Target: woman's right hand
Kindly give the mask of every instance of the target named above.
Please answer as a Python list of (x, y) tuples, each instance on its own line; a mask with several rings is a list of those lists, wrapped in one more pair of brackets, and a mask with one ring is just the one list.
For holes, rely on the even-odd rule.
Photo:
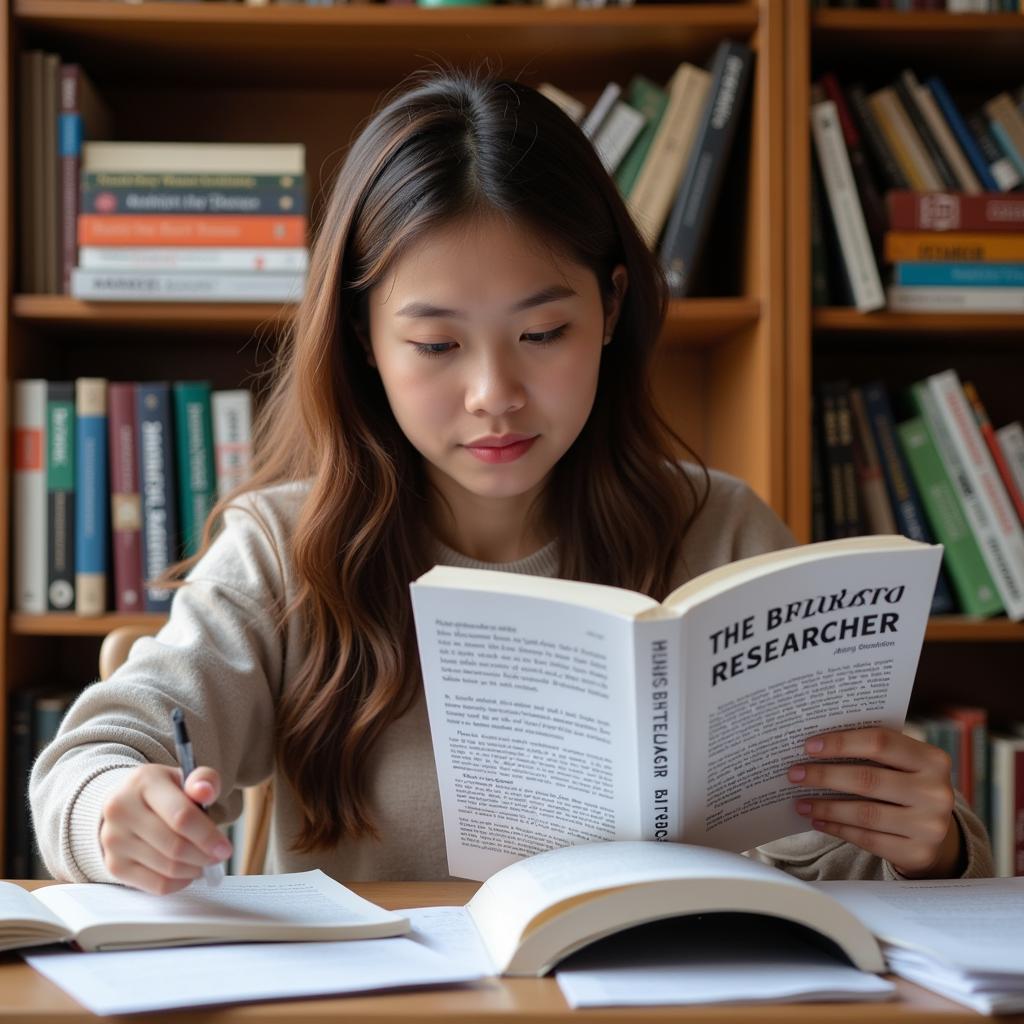
[(118, 881), (156, 895), (178, 892), (201, 875), (204, 867), (224, 860), (231, 852), (231, 844), (199, 805), (208, 805), (217, 799), (221, 785), (218, 771), (208, 767), (200, 767), (193, 771), (182, 789), (180, 769), (153, 763), (134, 768), (104, 805), (99, 835), (105, 866)]

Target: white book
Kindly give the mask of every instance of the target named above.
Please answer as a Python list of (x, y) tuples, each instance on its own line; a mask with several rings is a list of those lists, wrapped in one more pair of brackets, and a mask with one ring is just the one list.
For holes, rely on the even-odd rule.
[(587, 114), (581, 125), (581, 129), (588, 138), (594, 139), (604, 122), (620, 99), (622, 92), (621, 86), (615, 82), (608, 82), (595, 104)]
[(857, 309), (864, 313), (885, 307), (885, 297), (860, 203), (835, 104), (831, 99), (812, 104), (811, 112), (812, 132), (827, 197), (835, 224), (841, 251)]
[(96, 883), (52, 885), (29, 892), (10, 882), (0, 882), (0, 949), (7, 950), (64, 941), (76, 943), (83, 950), (106, 951), (231, 942), (294, 941), (368, 938), (406, 934), (410, 926), (407, 916), (384, 910), (359, 896), (317, 869), (307, 872), (272, 875), (226, 876), (216, 888), (198, 880), (176, 894), (157, 896), (119, 885)]
[(78, 267), (87, 270), (114, 271), (135, 271), (144, 270), (234, 272), (244, 271), (305, 273), (308, 268), (308, 252), (307, 248), (195, 247), (157, 246), (151, 247), (98, 246), (87, 246), (79, 248)]
[(817, 732), (878, 722), (900, 729), (904, 721), (943, 549), (896, 536), (865, 536), (792, 548), (731, 563), (689, 581), (662, 601), (614, 586), (438, 565), (410, 585), (439, 787), (449, 870), (459, 877), (482, 879), (531, 854), (563, 845), (613, 839), (659, 839), (740, 851), (808, 828), (793, 806), (802, 789), (787, 782), (786, 769), (804, 757), (803, 742)]
[[(963, 470), (987, 511), (992, 527), (990, 542), (998, 548), (1001, 572), (993, 574), (1011, 619), (1018, 621), (1024, 619), (1024, 530), (1003, 484), (955, 370), (948, 370), (928, 377), (926, 383), (936, 403), (938, 416), (944, 421), (952, 444), (960, 458)], [(1012, 601), (1002, 591), (1008, 591)]]
[(301, 144), (143, 142), (115, 141), (85, 141), (82, 148), (82, 173), (143, 174), (193, 173), (200, 174), (305, 175), (305, 147)]
[(997, 313), (1014, 312), (1024, 312), (1024, 288), (1014, 287), (892, 285), (887, 290), (890, 311), (899, 312), (918, 312), (967, 313), (990, 312)]
[(252, 394), (246, 389), (213, 392), (211, 401), (213, 426), (215, 469), (218, 496), (222, 497), (247, 481), (251, 473), (252, 451)]
[(12, 539), (13, 563), (14, 609), (21, 612), (42, 613), (47, 612), (47, 494), (46, 471), (46, 414), (47, 382), (40, 378), (13, 381), (13, 468), (12, 493), (13, 534)]
[(82, 300), (214, 302), (297, 302), (301, 299), (305, 283), (305, 275), (300, 273), (210, 273), (178, 271), (104, 271), (73, 268), (71, 276), (71, 294)]
[(639, 111), (624, 102), (618, 102), (601, 125), (594, 140), (594, 145), (608, 173), (613, 174), (633, 144), (646, 122), (645, 116)]
[(1022, 1012), (1024, 1002), (1024, 878), (1007, 879), (937, 879), (914, 881), (831, 881), (812, 883), (814, 887), (842, 904), (881, 940), (889, 971), (985, 1014)]
[(983, 498), (982, 493), (969, 469), (963, 447), (956, 442), (952, 423), (948, 415), (944, 414), (938, 397), (926, 380), (912, 385), (912, 393), (961, 505), (965, 517), (977, 543), (983, 559), (1010, 618), (1018, 621), (1024, 618), (1024, 582), (1009, 561), (1000, 540), (1000, 532), (995, 522), (993, 509)]
[(996, 430), (996, 436), (1015, 482), (1019, 490), (1024, 494), (1024, 426), (1021, 421), (1016, 420)]

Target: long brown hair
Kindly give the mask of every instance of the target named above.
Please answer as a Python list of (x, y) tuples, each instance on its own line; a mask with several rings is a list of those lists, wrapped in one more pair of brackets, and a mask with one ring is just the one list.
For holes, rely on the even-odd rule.
[[(405, 437), (391, 412), (381, 381), (364, 354), (366, 295), (407, 247), (431, 229), (477, 212), (496, 212), (526, 223), (575, 261), (592, 269), (608, 298), (613, 267), (626, 265), (629, 285), (611, 343), (603, 351), (594, 407), (581, 434), (553, 470), (544, 499), (558, 533), (559, 575), (665, 596), (671, 584), (684, 533), (707, 497), (707, 476), (700, 490), (676, 461), (679, 448), (689, 450), (656, 413), (648, 386), (648, 363), (666, 313), (664, 278), (588, 139), (556, 105), (528, 86), (482, 73), (446, 71), (420, 76), (383, 102), (353, 143), (337, 176), (313, 246), (306, 292), (277, 357), (255, 430), (256, 466), (242, 493), (293, 480), (310, 481), (287, 555), (299, 580), (297, 597), (280, 617), (300, 616), (306, 654), (294, 678), (286, 679), (277, 710), (276, 755), (305, 819), (293, 848), (302, 852), (331, 847), (343, 839), (375, 834), (365, 776), (368, 752), (384, 729), (410, 707), (420, 682), (408, 583), (428, 568), (430, 536), (413, 525), (427, 521), (428, 488), (421, 457)], [(219, 517), (238, 492), (218, 502), (205, 526), (203, 551), (209, 548)]]

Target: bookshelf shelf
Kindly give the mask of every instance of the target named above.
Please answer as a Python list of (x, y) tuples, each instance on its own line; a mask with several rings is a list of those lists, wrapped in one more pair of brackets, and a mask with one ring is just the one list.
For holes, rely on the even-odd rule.
[(1024, 341), (1024, 314), (941, 314), (876, 312), (864, 315), (851, 308), (818, 308), (812, 315), (812, 326), (816, 330), (840, 333), (896, 333), (920, 337), (929, 342), (936, 334), (953, 336), (982, 334), (991, 335), (1010, 335), (1008, 341)]
[(117, 627), (132, 626), (159, 627), (166, 621), (166, 615), (149, 613), (135, 615), (114, 613), (93, 617), (80, 616), (73, 614), (59, 613), (38, 615), (34, 614), (12, 613), (9, 618), (9, 632), (16, 636), (43, 636), (64, 637), (75, 636), (102, 637)]
[(561, 81), (606, 80), (612, 69), (628, 69), (659, 55), (673, 66), (682, 59), (703, 60), (723, 34), (749, 35), (758, 27), (759, 13), (754, 4), (658, 5), (625, 8), (540, 10), (526, 6), (424, 8), (369, 3), (331, 7), (273, 4), (263, 7), (224, 3), (173, 3), (126, 4), (102, 0), (20, 0), (13, 5), (16, 20), (58, 50), (74, 48), (77, 58), (113, 77), (185, 77), (190, 81), (213, 81), (329, 84), (343, 82), (359, 88), (394, 85), (401, 76), (437, 58), (465, 64), (488, 54), (497, 55), (509, 71), (547, 59), (556, 63)]
[(1004, 617), (980, 620), (964, 616), (939, 616), (930, 619), (925, 639), (932, 642), (1003, 643), (1024, 643), (1024, 623), (1013, 622)]
[[(53, 329), (116, 328), (173, 330), (206, 334), (218, 331), (246, 334), (274, 323), (286, 324), (294, 308), (271, 304), (191, 303), (90, 303), (60, 295), (15, 295), (12, 301), (13, 317), (20, 322)], [(662, 343), (672, 347), (702, 347), (740, 330), (756, 326), (761, 312), (760, 300), (741, 298), (696, 298), (670, 301)]]

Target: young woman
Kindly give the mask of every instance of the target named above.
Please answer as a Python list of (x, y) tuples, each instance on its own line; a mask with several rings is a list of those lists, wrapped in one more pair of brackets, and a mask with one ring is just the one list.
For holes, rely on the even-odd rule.
[[(437, 562), (610, 583), (662, 597), (689, 577), (731, 560), (794, 543), (786, 528), (744, 483), (675, 457), (672, 434), (654, 412), (645, 377), (666, 304), (663, 277), (587, 138), (556, 106), (525, 85), (450, 73), (423, 80), (382, 107), (355, 141), (340, 171), (314, 246), (307, 289), (257, 429), (258, 470), (250, 485), (213, 510), (204, 546), (157, 638), (140, 640), (114, 677), (85, 691), (32, 771), (31, 804), (44, 860), (57, 878), (115, 880), (159, 894), (178, 890), (231, 850), (216, 826), (238, 815), (242, 788), (273, 776), (273, 819), (266, 871), (322, 868), (342, 880), (447, 878), (439, 800), (413, 631), (408, 583)], [(807, 744), (808, 759), (790, 777), (854, 797), (801, 802), (809, 832), (759, 849), (757, 855), (805, 877), (943, 876), (991, 871), (982, 828), (953, 793), (946, 755), (891, 730), (836, 733)], [(182, 790), (174, 754), (171, 708), (185, 708), (199, 765)], [(838, 755), (869, 760), (867, 766), (817, 763)]]

